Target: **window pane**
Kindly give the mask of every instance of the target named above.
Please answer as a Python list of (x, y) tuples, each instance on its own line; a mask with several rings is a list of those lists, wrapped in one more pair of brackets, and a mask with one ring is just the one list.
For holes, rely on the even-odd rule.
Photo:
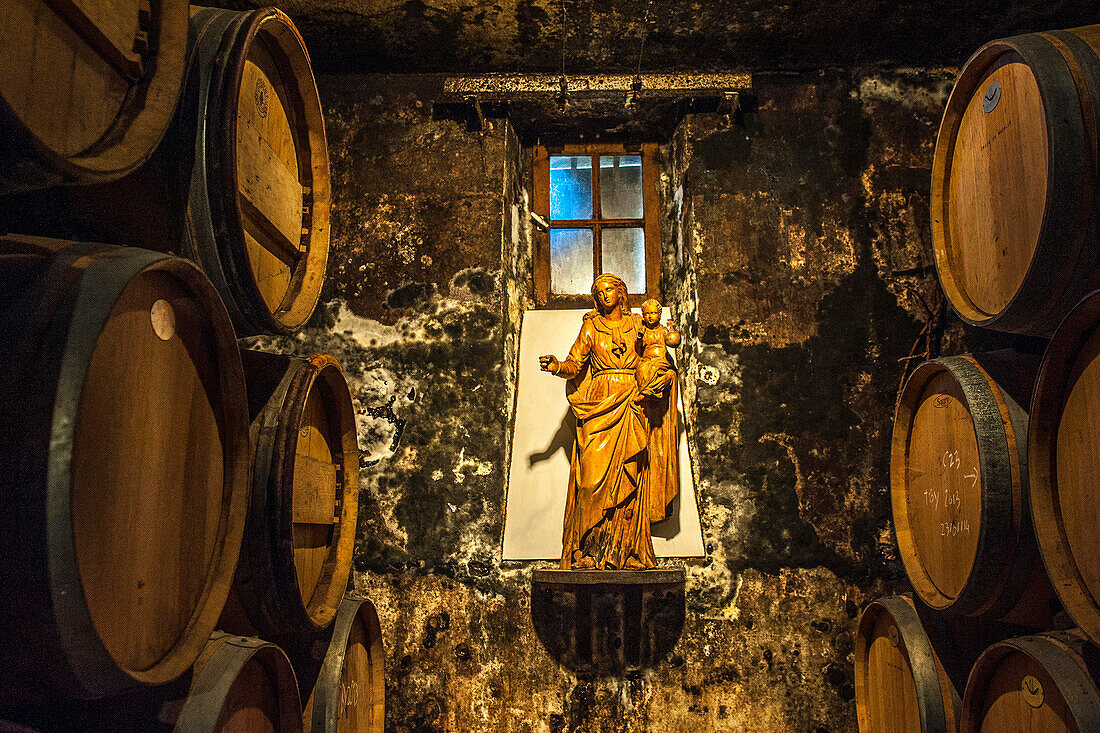
[(593, 212), (591, 157), (587, 156), (550, 156), (550, 218), (554, 220), (591, 219)]
[(557, 294), (584, 294), (590, 292), (594, 277), (593, 258), (593, 232), (589, 229), (553, 229), (551, 233), (550, 258), (550, 270), (551, 292)]
[(601, 214), (603, 219), (626, 219), (643, 217), (642, 172), (641, 155), (624, 155), (620, 156), (600, 156), (600, 186)]
[(609, 228), (602, 230), (602, 236), (603, 271), (614, 273), (624, 280), (630, 294), (642, 294), (646, 293), (644, 245), (644, 230), (640, 228)]

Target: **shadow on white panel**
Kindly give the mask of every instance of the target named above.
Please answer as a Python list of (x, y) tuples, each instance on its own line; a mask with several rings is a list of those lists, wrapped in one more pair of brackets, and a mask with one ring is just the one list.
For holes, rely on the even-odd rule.
[[(575, 422), (565, 396), (566, 381), (539, 369), (538, 357), (546, 353), (565, 358), (579, 332), (586, 309), (574, 310), (530, 310), (525, 313), (521, 333), (518, 394), (506, 504), (503, 550), (503, 560), (557, 560), (561, 556), (563, 523)], [(656, 557), (700, 557), (704, 555), (701, 531), (681, 404), (680, 434), (678, 444), (680, 488), (669, 518), (651, 526)], [(668, 320), (667, 308), (662, 314), (662, 323)]]

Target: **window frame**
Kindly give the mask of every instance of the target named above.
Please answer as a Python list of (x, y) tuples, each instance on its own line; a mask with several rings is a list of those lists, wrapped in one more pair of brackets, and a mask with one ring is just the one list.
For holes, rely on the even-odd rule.
[[(659, 214), (659, 171), (656, 143), (645, 143), (636, 145), (592, 143), (557, 146), (535, 145), (533, 155), (532, 210), (550, 224), (549, 230), (536, 229), (533, 233), (534, 245), (534, 281), (537, 306), (541, 308), (575, 308), (592, 307), (591, 294), (555, 294), (550, 291), (550, 229), (572, 229), (585, 228), (593, 230), (594, 273), (602, 254), (601, 231), (605, 229), (638, 227), (639, 219), (601, 219), (600, 212), (599, 167), (596, 157), (602, 155), (640, 155), (642, 160), (643, 228), (646, 293), (629, 293), (629, 305), (636, 308), (649, 297), (661, 300), (660, 281), (661, 245)], [(550, 156), (592, 156), (593, 219), (549, 221)]]

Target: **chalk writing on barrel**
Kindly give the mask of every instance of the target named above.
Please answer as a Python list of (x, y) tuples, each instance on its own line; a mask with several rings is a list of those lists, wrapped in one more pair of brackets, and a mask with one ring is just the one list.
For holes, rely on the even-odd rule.
[(940, 395), (935, 398), (933, 402), (933, 406), (937, 408), (946, 408), (950, 404), (951, 400), (948, 395)]
[(939, 535), (950, 538), (958, 536), (960, 533), (969, 534), (970, 530), (968, 519), (962, 519), (952, 522), (941, 522), (939, 526), (941, 531)]
[(925, 489), (923, 493), (926, 503), (935, 508), (939, 507), (942, 502), (943, 507), (961, 506), (961, 493), (957, 490), (944, 489), (941, 497), (940, 491)]
[(341, 705), (344, 711), (345, 716), (349, 714), (349, 711), (353, 710), (359, 706), (359, 688), (357, 680), (351, 680), (350, 683), (345, 682), (341, 687)]

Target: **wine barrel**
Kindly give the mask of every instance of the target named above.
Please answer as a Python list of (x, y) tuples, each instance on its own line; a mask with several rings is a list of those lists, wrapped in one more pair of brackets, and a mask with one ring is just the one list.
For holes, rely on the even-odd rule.
[(5, 4), (4, 22), (0, 24), (0, 194), (46, 186), (111, 180), (128, 173), (149, 157), (158, 144), (175, 111), (184, 76), (188, 7), (186, 0), (117, 0), (109, 3), (90, 0), (23, 0)]
[(1082, 634), (1071, 632), (1050, 632), (1045, 634), (1007, 640), (993, 645), (976, 662), (967, 684), (960, 717), (962, 733), (1084, 733), (1100, 730), (1100, 694), (1094, 681), (1100, 671), (1096, 666), (1097, 650), (1085, 641)]
[(981, 47), (966, 63), (951, 94), (939, 130), (932, 173), (931, 224), (935, 262), (943, 290), (955, 310), (967, 323), (1012, 332), (1048, 336), (1078, 299), (1100, 284), (1097, 212), (1100, 207), (1097, 145), (1100, 114), (1100, 25), (997, 39)]
[(911, 601), (900, 596), (877, 599), (865, 609), (860, 619), (855, 652), (855, 682), (857, 719), (861, 733), (895, 733), (902, 731), (925, 733), (954, 733), (959, 706), (959, 696), (924, 628)]
[(0, 251), (38, 246), (49, 264), (0, 315), (0, 482), (4, 498), (0, 530), (6, 541), (0, 571), (0, 659), (0, 697), (18, 705), (51, 694), (88, 698), (105, 696), (136, 685), (166, 683), (189, 669), (214, 627), (231, 585), (246, 518), (249, 469), (248, 422), (242, 368), (231, 324), (214, 288), (193, 264), (173, 256), (131, 248), (0, 238)]
[(197, 124), (188, 204), (189, 256), (198, 261), (222, 294), (240, 334), (289, 333), (302, 327), (316, 308), (327, 265), (331, 198), (327, 145), (320, 103), (305, 44), (289, 17), (272, 7), (242, 13), (208, 8), (194, 8), (191, 26), (194, 43), (190, 74), (195, 96), (193, 110)]
[[(930, 607), (964, 615), (1003, 618), (1025, 625), (1041, 626), (1049, 622), (1049, 591), (1030, 528), (1026, 445), (1027, 413), (973, 356), (952, 356), (925, 362), (916, 369), (904, 385), (894, 424), (891, 452), (891, 498), (897, 541), (904, 566), (918, 596)], [(1027, 356), (997, 352), (979, 357), (1002, 374), (1015, 362), (1025, 366)], [(1030, 384), (1026, 374), (1017, 380)]]
[(327, 267), (331, 197), (327, 148), (321, 108), (306, 49), (290, 18), (272, 7), (244, 13), (195, 6), (192, 10), (187, 79), (177, 115), (157, 152), (146, 165), (121, 180), (96, 186), (60, 187), (10, 197), (0, 209), (0, 229), (50, 237), (109, 242), (178, 254), (197, 262), (217, 288), (240, 336), (293, 333), (304, 325), (316, 307)]
[(293, 733), (302, 731), (301, 703), (294, 672), (286, 655), (278, 646), (258, 639), (226, 635), (215, 633), (195, 664), (192, 686), (175, 726), (176, 733), (252, 733), (256, 731), (275, 733)]
[(248, 626), (238, 618), (225, 618), (222, 628), (257, 633), (273, 638), (299, 634), (316, 635), (333, 621), (344, 595), (350, 573), (358, 507), (358, 447), (354, 411), (348, 386), (336, 360), (322, 353), (306, 359), (247, 351), (242, 352), (249, 393), (253, 443), (255, 452), (251, 503), (233, 596), (245, 613)]
[(1100, 643), (1100, 557), (1096, 541), (1100, 517), (1100, 496), (1095, 478), (1100, 474), (1100, 319), (1100, 290), (1087, 296), (1065, 319), (1049, 344), (1034, 392), (1028, 446), (1034, 527), (1042, 555), (1055, 590), (1074, 622), (1095, 641)]
[(303, 674), (298, 675), (304, 686), (308, 679), (312, 685), (304, 713), (304, 728), (311, 733), (381, 733), (384, 729), (385, 707), (384, 652), (380, 623), (374, 604), (366, 599), (346, 597), (341, 604), (327, 644), (315, 644), (314, 648), (324, 655), (319, 659), (309, 659)]

